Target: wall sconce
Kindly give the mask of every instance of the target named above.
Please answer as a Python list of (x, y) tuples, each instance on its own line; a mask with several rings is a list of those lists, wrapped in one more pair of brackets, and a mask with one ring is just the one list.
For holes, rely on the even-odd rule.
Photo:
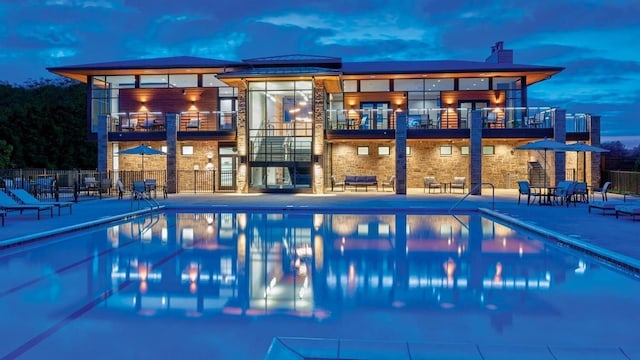
[(182, 89), (182, 95), (186, 95), (187, 93), (186, 89)]
[(398, 112), (402, 112), (402, 108), (400, 104), (398, 104), (396, 110), (394, 111)]

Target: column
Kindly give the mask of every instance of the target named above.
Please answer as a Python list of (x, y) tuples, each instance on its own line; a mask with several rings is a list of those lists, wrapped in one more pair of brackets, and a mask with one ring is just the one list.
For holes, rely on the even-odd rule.
[[(562, 109), (556, 109), (554, 112), (554, 122), (553, 126), (554, 136), (554, 140), (562, 143), (566, 143), (566, 110)], [(550, 156), (554, 156), (554, 168), (553, 179), (549, 179), (551, 184), (556, 184), (560, 181), (564, 181), (566, 178), (566, 156), (565, 152), (556, 152)]]
[[(591, 158), (589, 170), (590, 170), (590, 181), (586, 183), (588, 183), (593, 188), (597, 188), (601, 186), (601, 154), (596, 152), (592, 152), (583, 156), (588, 156)], [(589, 136), (591, 141), (591, 145), (596, 146), (601, 146), (601, 116), (590, 116), (590, 131)], [(589, 179), (589, 174), (587, 174), (587, 175)]]
[(314, 100), (313, 128), (312, 137), (313, 135), (312, 145), (312, 164), (313, 168), (312, 187), (313, 193), (318, 194), (323, 194), (325, 189), (324, 166), (324, 159), (323, 155), (324, 151), (324, 136), (326, 107), (324, 83), (320, 80), (314, 80), (314, 90), (313, 88)]
[(470, 172), (470, 191), (471, 195), (482, 195), (482, 185), (481, 187), (482, 179), (482, 114), (480, 110), (471, 110), (470, 136), (469, 155), (470, 166), (469, 164)]
[(237, 143), (238, 155), (240, 159), (240, 163), (236, 179), (236, 191), (239, 193), (244, 193), (248, 192), (248, 151), (247, 147), (248, 145), (247, 138), (248, 134), (247, 127), (247, 99), (248, 95), (246, 86), (241, 85), (238, 89), (238, 104), (236, 124), (237, 134)]
[(167, 150), (166, 160), (167, 182), (167, 193), (177, 193), (177, 155), (178, 151), (177, 146), (177, 133), (179, 121), (179, 115), (177, 114), (167, 113), (165, 119)]
[(97, 134), (98, 146), (98, 159), (97, 169), (99, 173), (106, 173), (108, 170), (108, 162), (107, 158), (108, 150), (108, 123), (110, 119), (110, 115), (98, 115), (98, 130)]
[(394, 113), (396, 117), (396, 129), (395, 133), (396, 149), (395, 148), (396, 156), (395, 172), (396, 180), (395, 188), (396, 194), (406, 195), (407, 191), (407, 177), (406, 173), (407, 163), (406, 153), (407, 143), (407, 130), (406, 111), (402, 112), (399, 111)]

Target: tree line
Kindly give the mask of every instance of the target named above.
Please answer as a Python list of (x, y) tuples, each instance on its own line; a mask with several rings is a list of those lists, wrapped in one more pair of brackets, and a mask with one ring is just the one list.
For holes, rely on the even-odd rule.
[(0, 154), (0, 169), (4, 168), (85, 169), (95, 169), (97, 162), (97, 143), (87, 141), (87, 94), (86, 85), (69, 79), (46, 80), (30, 81), (21, 86), (0, 82)]

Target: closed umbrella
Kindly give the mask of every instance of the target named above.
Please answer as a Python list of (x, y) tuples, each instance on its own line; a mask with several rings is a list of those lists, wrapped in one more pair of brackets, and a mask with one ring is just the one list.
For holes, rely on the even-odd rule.
[(547, 187), (546, 167), (547, 169), (547, 151), (560, 152), (566, 151), (567, 145), (564, 143), (559, 142), (545, 138), (544, 139), (535, 141), (517, 147), (514, 149), (521, 150), (544, 150), (544, 186)]
[(141, 145), (131, 148), (123, 150), (118, 152), (119, 155), (141, 155), (142, 161), (141, 165), (143, 174), (144, 174), (144, 155), (166, 155), (166, 153), (162, 151), (153, 148), (147, 145)]
[(599, 147), (587, 144), (583, 142), (575, 142), (577, 143), (567, 144), (566, 151), (576, 151), (576, 163), (577, 165), (579, 153), (582, 152), (583, 154), (583, 181), (586, 181), (586, 152), (594, 152), (598, 153), (609, 152), (609, 150)]

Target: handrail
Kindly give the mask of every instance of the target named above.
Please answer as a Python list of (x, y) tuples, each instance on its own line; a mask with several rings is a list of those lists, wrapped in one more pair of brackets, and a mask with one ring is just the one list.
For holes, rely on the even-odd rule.
[(496, 209), (495, 208), (495, 188), (494, 184), (487, 182), (483, 182), (479, 184), (478, 184), (472, 188), (470, 190), (466, 195), (457, 202), (449, 209), (449, 213), (458, 205), (463, 201), (476, 190), (483, 186), (483, 185), (487, 185), (491, 186), (492, 190), (492, 210)]

